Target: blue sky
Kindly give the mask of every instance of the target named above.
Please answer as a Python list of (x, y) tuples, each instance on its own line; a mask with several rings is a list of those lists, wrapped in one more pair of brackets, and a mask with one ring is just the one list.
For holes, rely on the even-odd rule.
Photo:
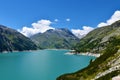
[[(49, 20), (54, 23), (50, 24), (50, 25), (55, 28), (59, 28), (63, 27), (71, 29), (82, 29), (84, 25), (85, 26), (89, 26), (95, 28), (101, 22), (105, 22), (116, 12), (114, 11), (120, 10), (120, 0), (0, 0), (0, 24), (4, 25), (9, 26), (9, 27), (17, 30), (17, 29), (21, 29), (25, 26), (32, 27), (31, 24), (36, 22), (40, 20)], [(66, 21), (66, 19), (69, 19), (69, 21)], [(59, 21), (54, 21), (56, 19)]]

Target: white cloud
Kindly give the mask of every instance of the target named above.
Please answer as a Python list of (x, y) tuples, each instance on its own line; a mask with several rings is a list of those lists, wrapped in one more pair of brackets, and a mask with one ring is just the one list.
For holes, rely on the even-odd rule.
[(68, 18), (65, 20), (69, 22), (71, 20)]
[[(118, 11), (115, 11), (113, 15), (112, 15), (110, 19), (109, 18), (106, 22), (102, 22), (97, 25), (97, 27), (102, 27), (110, 25), (115, 22), (119, 20), (120, 20), (120, 11), (116, 10)], [(78, 37), (81, 38), (85, 36), (87, 34), (94, 29), (94, 28), (87, 26), (83, 26), (83, 29), (82, 30), (78, 29), (73, 29), (71, 30), (73, 34), (74, 34)]]
[(118, 11), (114, 11), (116, 12), (111, 16), (111, 18), (105, 22), (101, 22), (100, 25), (99, 23), (97, 27), (101, 27), (110, 25), (115, 22), (119, 20), (120, 20), (120, 11), (116, 10)]
[(48, 30), (50, 29), (54, 29), (54, 28), (50, 26), (52, 22), (49, 20), (40, 20), (36, 23), (32, 23), (32, 27), (31, 28), (26, 26), (21, 29), (23, 30), (17, 30), (26, 36), (29, 37), (35, 34), (39, 33), (43, 33)]
[(83, 37), (87, 34), (94, 29), (94, 28), (87, 26), (83, 26), (83, 29), (82, 30), (78, 29), (73, 29), (71, 30), (73, 34), (77, 36), (78, 38), (82, 38)]
[(57, 22), (60, 20), (56, 19), (53, 21)]

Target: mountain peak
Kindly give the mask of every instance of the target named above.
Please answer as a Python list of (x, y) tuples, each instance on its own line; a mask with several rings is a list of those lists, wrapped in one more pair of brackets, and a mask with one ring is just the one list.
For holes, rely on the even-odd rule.
[(69, 29), (63, 28), (56, 28), (58, 29), (53, 29), (55, 30), (51, 29), (46, 31), (46, 32), (39, 34), (38, 34), (31, 36), (31, 39), (39, 46), (43, 48), (51, 48), (64, 49), (68, 49), (72, 48), (72, 46), (76, 44), (79, 40), (76, 36), (72, 34), (73, 33), (68, 30)]

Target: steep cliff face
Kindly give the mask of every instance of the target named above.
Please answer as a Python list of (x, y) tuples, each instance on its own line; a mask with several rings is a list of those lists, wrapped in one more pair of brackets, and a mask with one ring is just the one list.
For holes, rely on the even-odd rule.
[(43, 48), (49, 48), (64, 49), (70, 49), (75, 45), (76, 45), (77, 42), (79, 42), (79, 40), (76, 36), (72, 34), (72, 32), (67, 29), (63, 28), (59, 28), (61, 29), (57, 29), (53, 30), (54, 29), (49, 30), (44, 33), (41, 33), (31, 36), (31, 38), (36, 44), (37, 45)]
[(37, 47), (31, 40), (20, 33), (15, 30), (14, 30), (2, 25), (0, 25), (0, 52), (7, 51), (12, 51), (16, 50), (16, 51), (31, 50), (36, 50), (37, 48)]
[(111, 38), (112, 37), (116, 36), (120, 36), (120, 21), (118, 21), (116, 22), (111, 25), (99, 28), (97, 28), (86, 35), (85, 37), (80, 40), (79, 44), (76, 45), (75, 50), (78, 52), (87, 52), (98, 53), (102, 53), (102, 52), (106, 47), (108, 45)]

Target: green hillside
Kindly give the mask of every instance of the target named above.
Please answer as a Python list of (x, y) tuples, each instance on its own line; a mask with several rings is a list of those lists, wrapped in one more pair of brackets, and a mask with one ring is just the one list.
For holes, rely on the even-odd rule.
[(42, 48), (44, 48), (47, 49), (45, 48), (49, 49), (47, 48), (51, 49), (55, 48), (56, 49), (70, 49), (79, 42), (79, 40), (76, 36), (72, 34), (73, 33), (68, 30), (69, 29), (62, 28), (61, 29), (57, 29), (53, 30), (54, 29), (49, 30), (44, 33), (39, 33), (35, 35), (31, 36), (31, 38), (33, 41), (33, 42), (37, 43), (35, 44), (41, 47)]
[(81, 39), (79, 44), (76, 47), (77, 52), (84, 52), (88, 51), (96, 53), (97, 51), (97, 53), (101, 53), (101, 56), (99, 57), (94, 61), (91, 60), (89, 65), (85, 68), (76, 72), (67, 74), (65, 74), (57, 78), (57, 80), (112, 80), (113, 77), (120, 75), (120, 21), (118, 21), (113, 24), (109, 26), (98, 28), (89, 33), (89, 34), (82, 39)]
[(87, 52), (98, 53), (102, 53), (103, 49), (104, 51), (107, 45), (108, 45), (110, 40), (112, 36), (120, 36), (120, 21), (118, 21), (116, 22), (111, 25), (99, 28), (97, 28), (89, 33), (83, 38), (80, 40), (79, 44), (76, 45), (75, 50), (78, 52)]
[(15, 30), (14, 30), (2, 25), (0, 25), (0, 52), (7, 51), (17, 51), (32, 50), (36, 50), (37, 48), (37, 47), (31, 40), (20, 33)]

